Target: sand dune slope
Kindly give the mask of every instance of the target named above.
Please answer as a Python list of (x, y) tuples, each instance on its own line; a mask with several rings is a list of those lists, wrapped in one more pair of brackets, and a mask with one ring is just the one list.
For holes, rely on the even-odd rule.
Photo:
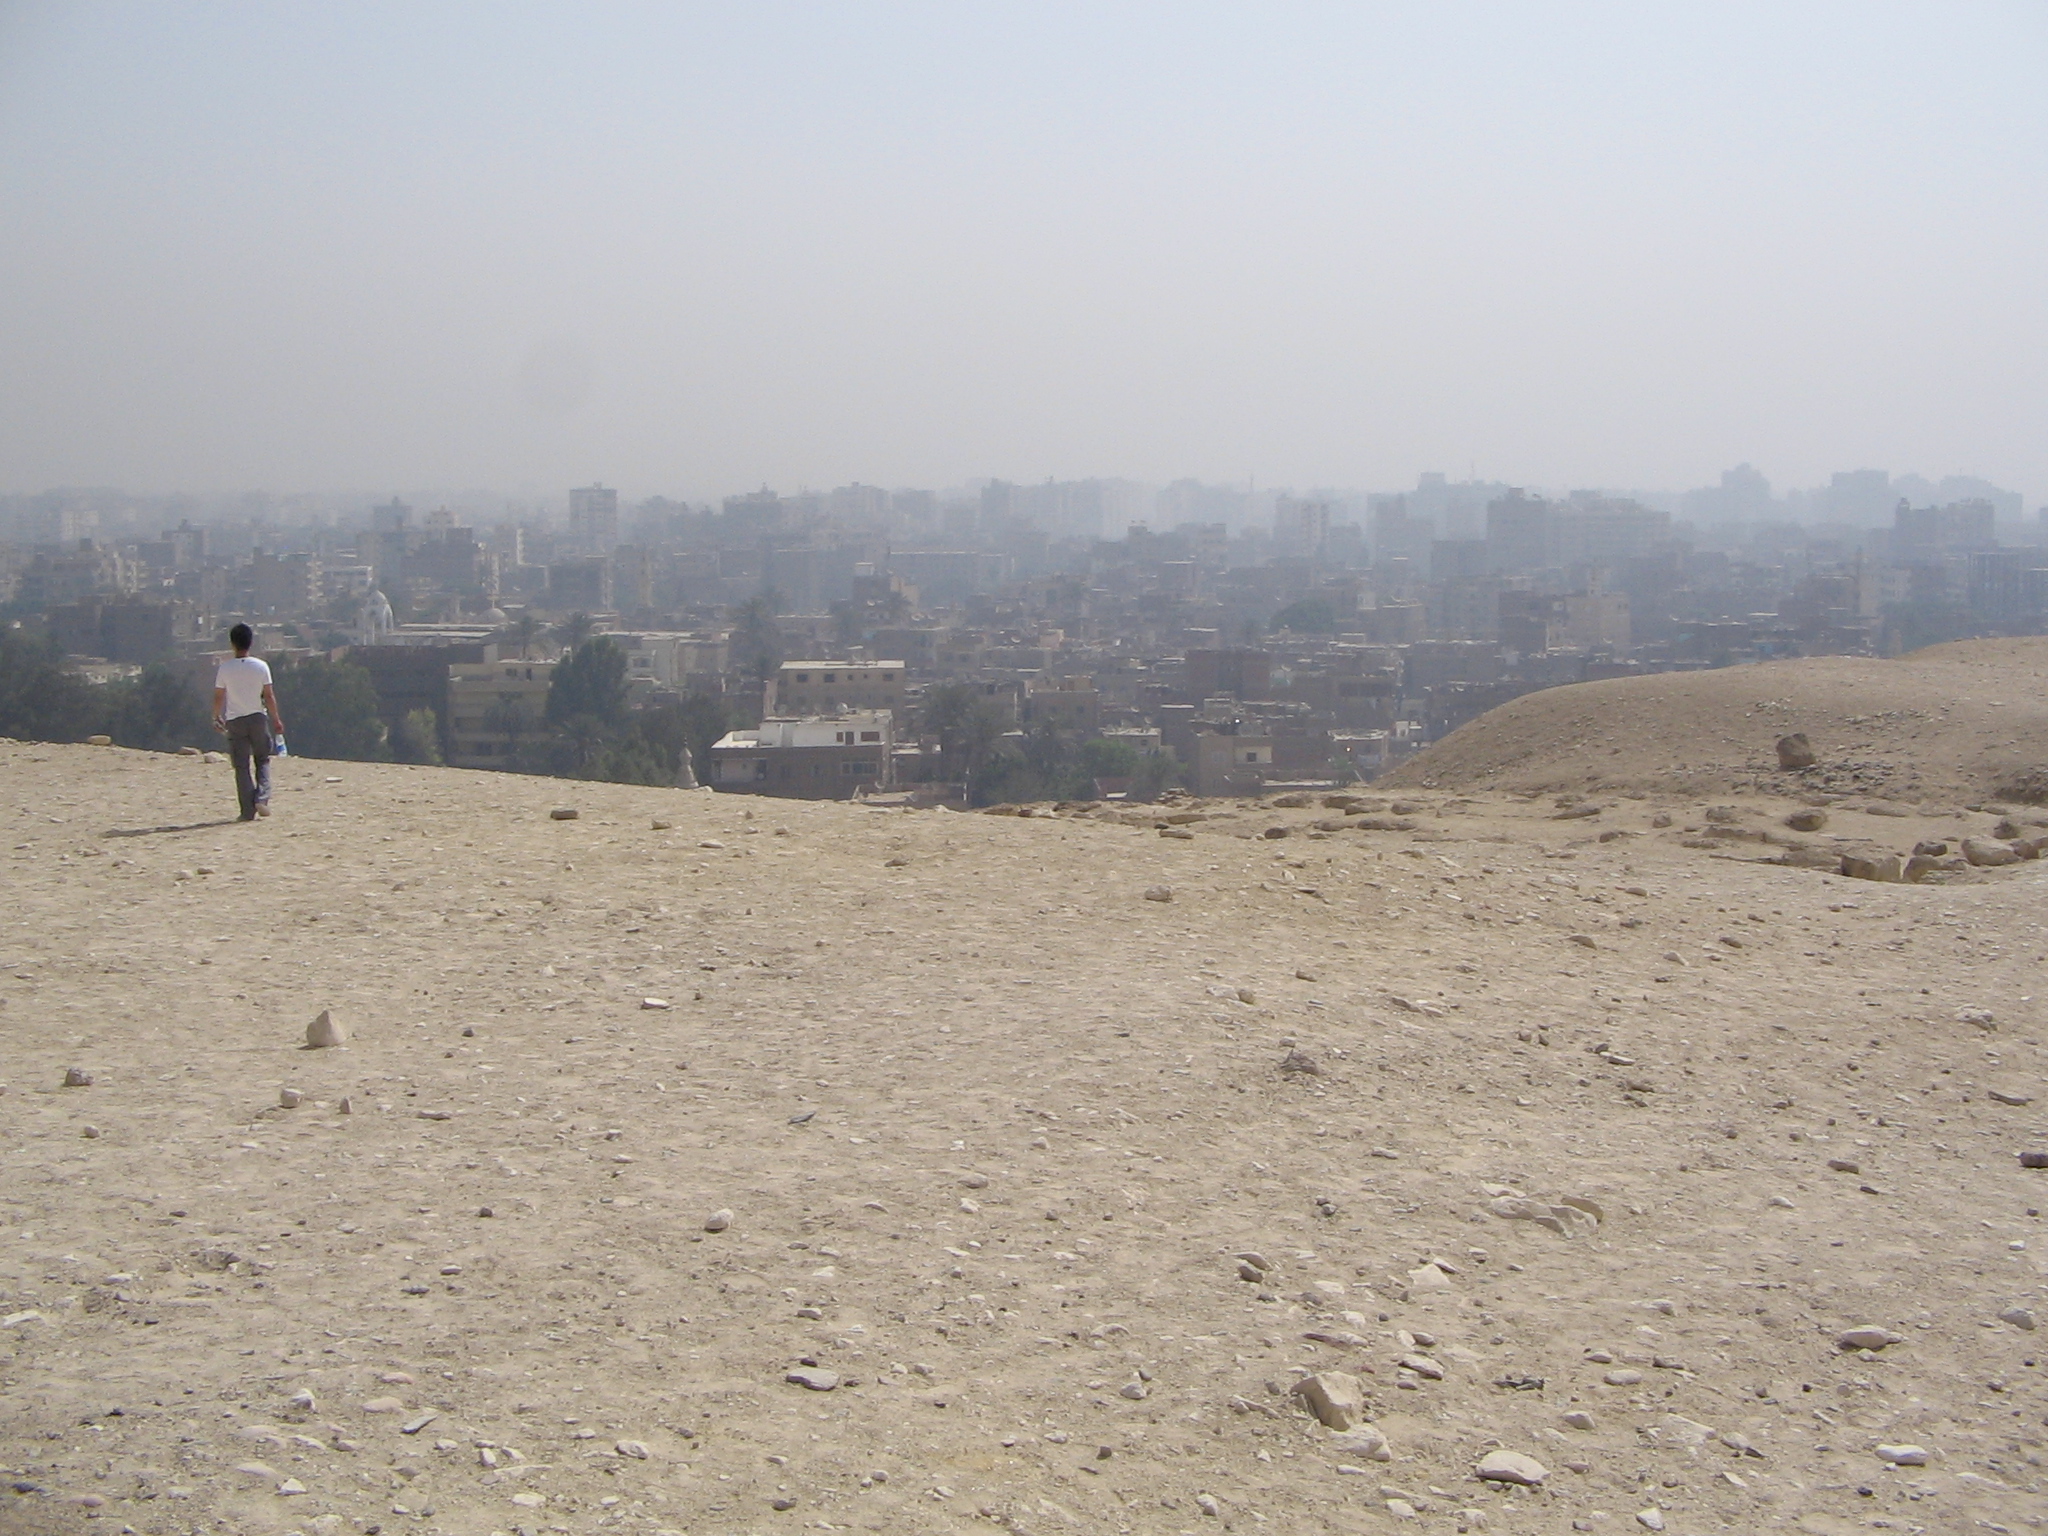
[(1430, 748), (1386, 781), (1395, 786), (1515, 790), (1638, 788), (1701, 793), (1778, 777), (1775, 739), (1793, 731), (1806, 733), (1822, 759), (1801, 781), (1812, 787), (1849, 789), (1900, 798), (1994, 798), (2028, 774), (2048, 771), (2048, 638), (1956, 642), (1893, 660), (1822, 658), (1574, 685), (1529, 695), (1481, 717)]

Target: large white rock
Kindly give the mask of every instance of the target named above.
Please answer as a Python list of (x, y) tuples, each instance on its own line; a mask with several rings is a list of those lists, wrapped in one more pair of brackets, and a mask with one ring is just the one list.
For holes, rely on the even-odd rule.
[(349, 1037), (346, 1027), (332, 1018), (331, 1011), (323, 1009), (309, 1024), (306, 1031), (306, 1043), (309, 1048), (337, 1047), (345, 1044)]
[(1356, 1375), (1339, 1371), (1328, 1371), (1304, 1377), (1291, 1390), (1302, 1399), (1323, 1425), (1336, 1430), (1348, 1431), (1365, 1421), (1367, 1403), (1362, 1380)]
[(1501, 1449), (1488, 1453), (1477, 1466), (1476, 1473), (1480, 1479), (1531, 1487), (1540, 1486), (1549, 1476), (1548, 1470), (1533, 1458), (1517, 1452)]

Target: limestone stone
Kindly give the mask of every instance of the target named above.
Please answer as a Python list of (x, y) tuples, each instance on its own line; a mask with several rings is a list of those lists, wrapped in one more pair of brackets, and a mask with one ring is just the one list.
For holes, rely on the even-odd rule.
[(713, 1233), (722, 1232), (729, 1228), (734, 1218), (734, 1212), (729, 1208), (721, 1208), (708, 1216), (703, 1223), (704, 1231)]
[(1837, 1335), (1836, 1346), (1843, 1350), (1878, 1350), (1903, 1341), (1904, 1336), (1878, 1326), (1859, 1326), (1844, 1331)]
[(549, 812), (550, 819), (558, 821), (567, 821), (579, 819), (580, 813), (576, 808), (566, 807), (556, 807)]
[(1370, 1425), (1363, 1426), (1335, 1435), (1329, 1443), (1333, 1454), (1369, 1461), (1386, 1462), (1393, 1460), (1393, 1451), (1385, 1435), (1378, 1429)]
[(2021, 856), (2007, 844), (1990, 839), (1965, 838), (1962, 845), (1962, 853), (1971, 865), (1981, 867), (2004, 867), (2020, 862)]
[(1925, 1466), (1930, 1458), (1930, 1453), (1926, 1448), (1913, 1444), (1880, 1444), (1873, 1448), (1878, 1458), (1892, 1465), (1914, 1467)]
[(1776, 750), (1780, 769), (1786, 771), (1795, 771), (1815, 766), (1818, 761), (1818, 756), (1804, 732), (1786, 734), (1776, 741)]
[(350, 1037), (346, 1026), (333, 1018), (330, 1010), (323, 1009), (308, 1025), (306, 1031), (306, 1044), (308, 1048), (329, 1048), (344, 1045)]
[(1300, 1397), (1321, 1423), (1333, 1429), (1347, 1432), (1365, 1421), (1367, 1404), (1362, 1378), (1348, 1372), (1328, 1371), (1305, 1376), (1294, 1384), (1291, 1392)]
[(1476, 1466), (1476, 1475), (1483, 1480), (1532, 1487), (1540, 1486), (1549, 1476), (1548, 1470), (1532, 1457), (1505, 1449), (1497, 1449), (1487, 1453)]

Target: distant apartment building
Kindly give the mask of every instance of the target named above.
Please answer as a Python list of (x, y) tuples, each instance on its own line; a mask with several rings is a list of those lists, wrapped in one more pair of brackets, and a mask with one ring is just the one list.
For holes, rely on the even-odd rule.
[(1994, 530), (1995, 509), (1990, 501), (1977, 499), (1940, 507), (1913, 508), (1902, 499), (1895, 508), (1891, 544), (1892, 562), (1899, 565), (1936, 565), (1948, 557), (1992, 550), (1996, 545)]
[(1200, 732), (1193, 737), (1195, 793), (1207, 797), (1251, 795), (1259, 794), (1274, 765), (1274, 738), (1268, 734), (1246, 732), (1232, 725), (1223, 729)]
[(594, 613), (609, 611), (613, 606), (613, 578), (612, 563), (606, 556), (584, 555), (556, 562), (548, 567), (547, 607), (557, 611)]
[(118, 663), (142, 664), (165, 659), (176, 649), (177, 640), (193, 636), (189, 605), (148, 601), (137, 597), (87, 598), (47, 609), (44, 616), (50, 632), (68, 654), (101, 658)]
[(609, 556), (620, 542), (618, 495), (617, 489), (594, 485), (573, 489), (569, 492), (569, 522), (571, 539), (580, 551), (588, 555)]
[(320, 604), (325, 590), (323, 561), (315, 554), (276, 555), (258, 549), (247, 564), (236, 571), (231, 586), (231, 599), (250, 615), (288, 617), (307, 614)]
[(1100, 697), (1092, 676), (1055, 679), (1033, 679), (1027, 684), (1024, 705), (1024, 720), (1031, 725), (1051, 725), (1054, 729), (1093, 734), (1100, 719)]
[(712, 689), (727, 669), (730, 645), (724, 636), (690, 632), (653, 632), (613, 631), (609, 637), (626, 651), (628, 681), (674, 690)]
[(1518, 488), (1488, 504), (1486, 519), (1486, 541), (1489, 569), (1494, 572), (1512, 574), (1541, 570), (1553, 563), (1551, 505), (1541, 497), (1530, 497)]
[(827, 661), (785, 661), (772, 681), (767, 712), (781, 717), (827, 714), (845, 710), (886, 710), (898, 717), (905, 706), (904, 695), (906, 664), (899, 659), (862, 663)]
[(1552, 519), (1552, 562), (1562, 566), (1620, 566), (1623, 562), (1645, 556), (1670, 538), (1670, 514), (1644, 508), (1634, 501), (1576, 494), (1570, 501), (1554, 507)]
[(893, 787), (894, 722), (887, 710), (863, 710), (803, 717), (769, 717), (757, 727), (729, 732), (712, 745), (710, 784), (716, 791), (809, 799), (846, 799), (863, 792)]
[(1331, 529), (1331, 507), (1327, 501), (1281, 497), (1277, 503), (1274, 514), (1273, 534), (1276, 547), (1288, 553), (1304, 554), (1317, 552), (1328, 542)]
[(1248, 649), (1190, 649), (1186, 655), (1186, 692), (1190, 698), (1206, 698), (1217, 695), (1229, 695), (1239, 699), (1254, 699), (1266, 696), (1270, 689), (1272, 656), (1267, 651)]
[(521, 660), (449, 663), (446, 684), (445, 756), (450, 766), (472, 768), (510, 768), (522, 746), (545, 734), (545, 710), (555, 662)]
[(86, 537), (53, 550), (38, 550), (20, 576), (16, 599), (28, 608), (42, 608), (99, 594), (136, 591), (141, 576), (137, 563), (123, 559), (119, 552)]

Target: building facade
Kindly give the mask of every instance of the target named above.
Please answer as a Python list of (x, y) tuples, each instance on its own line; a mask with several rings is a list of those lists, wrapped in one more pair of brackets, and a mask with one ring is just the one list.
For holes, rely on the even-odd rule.
[(881, 709), (796, 718), (770, 717), (754, 728), (731, 731), (712, 745), (710, 787), (722, 792), (752, 793), (803, 799), (848, 799), (860, 793), (893, 788), (894, 725), (891, 715)]

